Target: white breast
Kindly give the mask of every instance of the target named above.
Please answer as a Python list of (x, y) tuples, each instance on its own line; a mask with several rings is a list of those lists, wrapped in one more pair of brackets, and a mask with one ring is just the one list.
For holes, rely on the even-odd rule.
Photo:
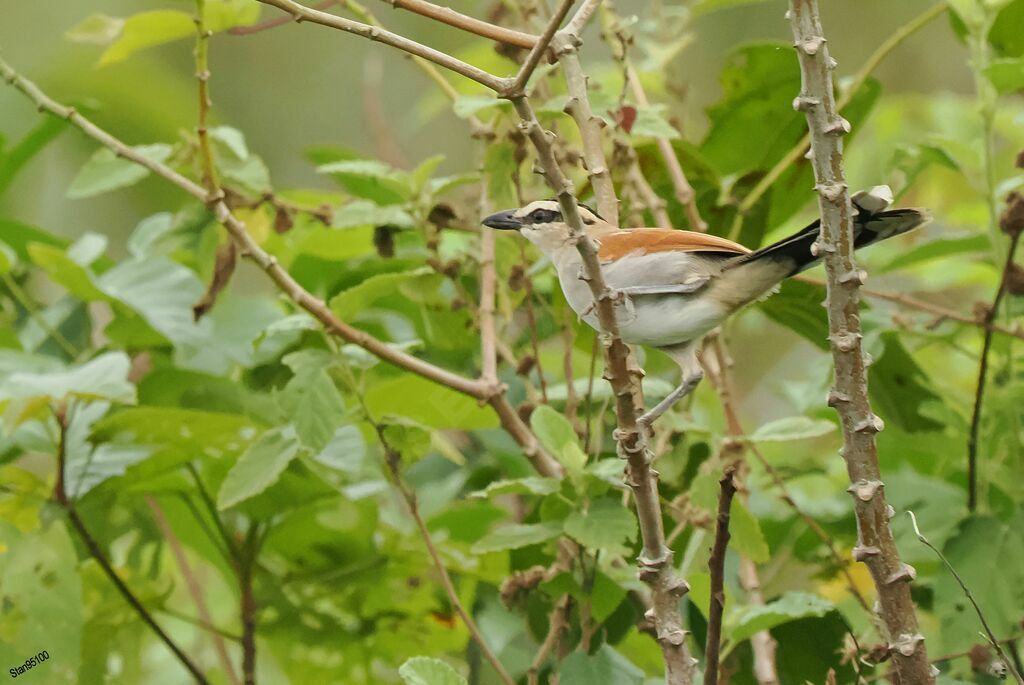
[[(693, 295), (674, 294), (664, 295), (647, 295), (627, 297), (616, 304), (616, 315), (622, 339), (628, 343), (659, 347), (679, 344), (699, 338), (721, 323), (729, 312), (701, 291)], [(686, 277), (706, 272), (708, 266), (698, 259), (681, 253), (627, 256), (602, 269), (608, 286), (614, 290), (636, 285), (654, 285), (685, 282)], [(582, 263), (574, 247), (552, 255), (565, 296), (571, 308), (591, 327), (599, 329), (598, 319), (589, 287), (580, 277)]]

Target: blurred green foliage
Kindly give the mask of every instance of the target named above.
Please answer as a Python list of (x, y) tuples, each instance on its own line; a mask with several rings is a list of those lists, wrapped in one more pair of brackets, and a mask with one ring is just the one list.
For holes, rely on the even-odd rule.
[[(240, 555), (249, 554), (256, 603), (258, 683), (498, 683), (457, 615), (385, 462), (392, 451), (461, 600), (512, 677), (524, 682), (557, 601), (570, 598), (569, 623), (557, 667), (561, 685), (659, 682), (662, 665), (633, 563), (639, 549), (636, 516), (626, 503), (594, 333), (575, 323), (548, 268), (512, 236), (497, 236), (499, 376), (539, 440), (567, 470), (564, 482), (538, 476), (488, 407), (327, 336), (314, 319), (244, 266), (200, 321), (192, 314), (215, 270), (226, 236), (204, 207), (2, 89), (0, 105), (0, 666), (16, 666), (44, 648), (52, 658), (17, 678), (39, 683), (179, 683), (187, 675), (118, 594), (54, 500), (54, 454), (64, 451), (64, 488), (123, 581), (216, 683), (231, 683), (172, 551), (180, 543), (232, 661), (239, 662)], [(469, 377), (479, 375), (480, 212), (545, 196), (508, 106), (451, 76), (452, 106), (410, 65), (379, 47), (315, 26), (283, 27), (243, 36), (228, 32), (274, 16), (253, 0), (206, 0), (212, 47), (214, 160), (231, 204), (257, 242), (340, 318), (406, 352)], [(822, 405), (830, 376), (822, 287), (793, 280), (726, 328), (739, 408), (749, 441), (766, 454), (775, 474), (750, 461), (745, 496), (733, 503), (723, 653), (734, 684), (754, 683), (750, 637), (767, 629), (777, 642), (781, 683), (885, 677), (886, 663), (868, 663), (882, 637), (848, 589), (827, 548), (793, 508), (815, 519), (845, 559), (857, 540), (833, 413)], [(1024, 178), (1012, 161), (1024, 144), (1022, 1), (950, 0), (953, 10), (908, 39), (849, 100), (848, 176), (855, 187), (889, 183), (902, 204), (930, 208), (934, 223), (862, 255), (874, 288), (914, 295), (964, 315), (992, 297), (1006, 247), (993, 213)], [(804, 158), (785, 170), (738, 221), (738, 206), (804, 135), (804, 118), (791, 109), (800, 74), (775, 0), (699, 0), (626, 7), (601, 17), (609, 45), (592, 28), (584, 55), (593, 106), (623, 149), (630, 149), (677, 227), (686, 219), (652, 137), (670, 138), (712, 232), (756, 246), (799, 228), (814, 216), (811, 169)], [(967, 513), (964, 468), (982, 332), (955, 320), (869, 297), (863, 311), (872, 403), (888, 426), (878, 439), (888, 498), (898, 513), (909, 509), (969, 584), (999, 638), (1018, 639), (1024, 617), (1024, 387), (1018, 340), (996, 335), (980, 433), (980, 511)], [(144, 154), (200, 178), (190, 46), (195, 29), (191, 2), (111, 2), (58, 13), (46, 4), (5, 8), (4, 56)], [(684, 601), (694, 653), (701, 655), (710, 589), (706, 567), (726, 425), (715, 393), (706, 385), (658, 428), (660, 485), (677, 562), (692, 588)], [(952, 578), (898, 515), (892, 522), (902, 556), (917, 568), (914, 595), (933, 659), (982, 644), (976, 617)], [(844, 95), (859, 62), (926, 4), (859, 2), (826, 7), (825, 22)], [(485, 42), (391, 11), (386, 23), (502, 75), (516, 65)], [(585, 200), (589, 191), (561, 80), (545, 75), (534, 97)], [(633, 36), (628, 51), (655, 105), (637, 108), (633, 128), (618, 126), (627, 98), (612, 28)], [(992, 683), (987, 662), (954, 657), (941, 661), (942, 683)], [(654, 354), (643, 359), (648, 400), (665, 396), (675, 379), (673, 364)], [(758, 563), (766, 604), (753, 603), (737, 578), (740, 556)], [(621, 192), (623, 216), (648, 226), (655, 219), (635, 192)], [(579, 560), (546, 576), (563, 535), (582, 546)], [(1018, 291), (997, 315), (1008, 326), (1023, 313)], [(612, 172), (620, 191), (628, 186), (628, 162), (615, 155)], [(860, 593), (874, 599), (865, 569), (847, 568)], [(470, 118), (481, 120), (493, 138), (473, 139)]]

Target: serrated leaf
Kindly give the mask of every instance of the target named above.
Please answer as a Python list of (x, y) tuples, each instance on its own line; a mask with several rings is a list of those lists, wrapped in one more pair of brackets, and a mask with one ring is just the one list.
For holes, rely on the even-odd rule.
[(58, 371), (42, 372), (16, 372), (7, 377), (0, 386), (0, 399), (21, 399), (44, 398), (58, 402), (70, 396), (91, 400), (106, 400), (133, 405), (136, 401), (136, 387), (127, 380), (131, 365), (130, 359), (124, 352), (108, 352), (82, 364)]
[(560, 685), (642, 685), (645, 680), (644, 672), (608, 644), (603, 644), (593, 655), (576, 650), (563, 660), (558, 671)]
[(108, 46), (99, 59), (99, 66), (107, 66), (125, 60), (137, 51), (189, 37), (194, 36), (196, 30), (192, 15), (177, 10), (156, 10), (139, 13), (125, 19), (118, 38)]
[(737, 642), (745, 640), (760, 631), (767, 630), (787, 622), (808, 617), (822, 617), (834, 608), (832, 603), (816, 595), (802, 592), (787, 592), (782, 597), (765, 605), (742, 607), (730, 614), (727, 620), (727, 632), (731, 639)]
[[(150, 172), (144, 167), (134, 162), (116, 156), (112, 150), (103, 147), (95, 153), (81, 168), (68, 189), (67, 196), (74, 199), (81, 199), (91, 197), (114, 190), (131, 186), (147, 176)], [(169, 158), (173, 148), (168, 144), (137, 145), (132, 148), (134, 152), (151, 161), (162, 163)]]
[(770, 551), (758, 521), (742, 502), (735, 498), (731, 502), (729, 530), (731, 534), (731, 543), (739, 553), (745, 556), (755, 563), (764, 563), (770, 559)]
[(590, 507), (585, 511), (574, 511), (565, 521), (565, 532), (587, 548), (604, 550), (613, 554), (624, 556), (630, 552), (625, 543), (635, 540), (637, 532), (637, 523), (633, 512), (625, 507), (620, 502), (607, 499), (601, 499), (591, 503)]
[(297, 455), (300, 448), (300, 444), (294, 429), (289, 426), (268, 431), (240, 456), (238, 460), (228, 473), (220, 488), (217, 498), (217, 508), (223, 510), (234, 506), (262, 492), (275, 483), (288, 465)]
[[(407, 199), (411, 196), (411, 182), (409, 174), (377, 160), (359, 159), (348, 159), (324, 164), (317, 167), (317, 172), (325, 174), (337, 174), (344, 178), (356, 178), (366, 183), (382, 186), (385, 190)], [(367, 199), (378, 200), (371, 195)]]
[(333, 215), (331, 224), (332, 228), (350, 228), (362, 226), (394, 226), (402, 228), (412, 228), (415, 224), (413, 217), (398, 205), (379, 205), (367, 200), (358, 200), (349, 203), (336, 210)]
[(545, 495), (557, 492), (560, 487), (560, 481), (553, 478), (532, 476), (516, 479), (499, 480), (489, 484), (486, 488), (470, 493), (469, 498), (489, 498), (497, 495), (510, 494), (522, 494)]
[(467, 681), (453, 668), (445, 662), (435, 658), (421, 656), (408, 659), (399, 669), (399, 674), (406, 685), (466, 685)]
[(280, 394), (279, 399), (282, 408), (291, 419), (300, 442), (306, 447), (314, 451), (319, 451), (325, 447), (334, 435), (337, 426), (341, 424), (345, 416), (345, 407), (341, 395), (330, 376), (323, 367), (308, 365), (299, 368)]
[(492, 552), (514, 549), (541, 543), (556, 537), (562, 532), (562, 525), (558, 521), (533, 524), (516, 524), (495, 529), (474, 544), (471, 549), (472, 554), (484, 554)]
[(768, 422), (757, 428), (747, 439), (756, 442), (780, 442), (813, 438), (826, 435), (836, 430), (835, 424), (831, 421), (820, 419), (813, 419), (803, 416), (794, 416)]

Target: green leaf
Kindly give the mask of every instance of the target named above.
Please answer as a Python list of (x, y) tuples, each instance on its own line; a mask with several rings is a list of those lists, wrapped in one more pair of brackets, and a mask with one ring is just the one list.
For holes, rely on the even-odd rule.
[(18, 262), (18, 255), (13, 249), (4, 242), (0, 240), (0, 275), (8, 274), (14, 268)]
[(630, 552), (625, 543), (635, 540), (637, 533), (637, 523), (633, 512), (622, 505), (621, 502), (607, 499), (593, 501), (586, 511), (574, 511), (565, 521), (565, 532), (585, 547), (604, 550), (616, 555), (625, 556)]
[(770, 560), (770, 551), (758, 521), (749, 510), (738, 498), (734, 498), (731, 504), (729, 530), (731, 534), (731, 542), (737, 551), (756, 563), (763, 563)]
[(984, 69), (984, 74), (1000, 94), (1004, 94), (1024, 89), (1024, 58), (996, 60)]
[(517, 161), (516, 156), (517, 147), (512, 142), (504, 141), (494, 144), (488, 145), (485, 153), (484, 168), (488, 185), (488, 193), (492, 201), (496, 206), (511, 207), (516, 205), (516, 195), (513, 180), (518, 173), (521, 160)]
[(9, 667), (23, 665), (27, 659), (46, 649), (52, 658), (18, 677), (29, 683), (78, 683), (78, 670), (81, 657), (83, 617), (83, 581), (78, 572), (78, 554), (65, 526), (57, 519), (51, 521), (46, 529), (23, 533), (6, 521), (0, 521), (0, 609), (0, 660), (6, 671)]
[(367, 200), (358, 200), (349, 203), (336, 210), (333, 215), (331, 224), (332, 228), (349, 228), (363, 226), (395, 226), (401, 228), (412, 228), (415, 224), (413, 217), (401, 207), (394, 205), (381, 206)]
[[(317, 167), (317, 173), (338, 175), (343, 179), (356, 178), (373, 186), (380, 186), (385, 190), (407, 199), (411, 196), (411, 182), (409, 174), (377, 160), (359, 159), (348, 159), (324, 164)], [(373, 195), (362, 195), (368, 199), (377, 200)]]
[(259, 423), (243, 415), (214, 411), (206, 411), (170, 406), (140, 406), (123, 409), (100, 420), (93, 426), (90, 440), (94, 442), (155, 445), (181, 453), (186, 460), (200, 455), (217, 457), (226, 454), (236, 454), (248, 446), (258, 435), (262, 427)]
[(548, 449), (566, 468), (570, 474), (577, 474), (581, 472), (587, 461), (587, 457), (580, 447), (577, 435), (566, 418), (548, 405), (541, 405), (534, 410), (530, 418), (531, 427), (544, 447)]
[(630, 132), (631, 136), (672, 139), (681, 137), (678, 132), (665, 117), (668, 105), (655, 105), (647, 107), (638, 107), (636, 119)]
[(68, 125), (65, 120), (51, 117), (43, 119), (21, 139), (13, 146), (0, 154), (0, 196), (5, 191), (21, 169), (44, 149), (64, 131)]
[(472, 554), (482, 554), (519, 548), (544, 542), (560, 535), (562, 531), (562, 525), (558, 521), (533, 524), (516, 524), (495, 529), (474, 544), (471, 549)]
[(123, 475), (129, 467), (149, 457), (153, 451), (152, 447), (139, 445), (100, 444), (94, 446), (89, 440), (89, 433), (93, 426), (109, 409), (109, 402), (93, 402), (85, 405), (77, 404), (69, 415), (71, 419), (66, 434), (65, 443), (66, 461), (64, 474), (66, 491), (72, 499), (78, 499), (109, 478)]
[[(1017, 629), (1024, 601), (1024, 515), (1019, 514), (1006, 523), (990, 516), (975, 516), (962, 522), (957, 533), (946, 544), (942, 552), (967, 585), (996, 636), (1011, 634)], [(952, 575), (944, 568), (939, 571), (935, 587), (935, 612), (942, 626), (941, 641), (943, 650), (964, 650), (979, 642), (978, 632), (981, 628), (977, 615)]]
[(221, 32), (237, 26), (248, 26), (257, 22), (260, 15), (260, 6), (257, 0), (206, 0), (204, 4), (204, 18), (207, 30), (215, 32)]
[(300, 442), (306, 447), (316, 452), (322, 450), (332, 438), (338, 426), (342, 424), (345, 417), (345, 407), (341, 395), (324, 366), (295, 361), (300, 358), (293, 354), (285, 357), (284, 362), (293, 368), (294, 376), (287, 384), (279, 396), (279, 401), (287, 416), (291, 417), (292, 422)]
[(27, 252), (33, 263), (45, 270), (52, 280), (67, 289), (73, 295), (84, 302), (107, 300), (106, 295), (95, 285), (93, 273), (87, 268), (77, 263), (68, 255), (66, 250), (49, 245), (32, 243), (27, 246)]
[[(91, 197), (117, 189), (128, 187), (143, 179), (150, 173), (148, 169), (132, 161), (118, 157), (111, 149), (103, 148), (95, 153), (78, 172), (67, 192), (68, 197), (78, 199)], [(133, 151), (149, 160), (161, 163), (167, 160), (172, 152), (172, 146), (164, 144), (152, 144), (132, 147)]]
[(767, 604), (743, 607), (730, 614), (727, 620), (728, 634), (733, 641), (742, 641), (761, 631), (770, 629), (788, 622), (807, 617), (822, 617), (834, 608), (832, 604), (819, 596), (801, 592), (787, 592), (782, 597)]
[(752, 442), (781, 442), (819, 437), (830, 433), (836, 430), (835, 424), (831, 421), (800, 416), (793, 416), (771, 421), (758, 427), (748, 438)]
[(488, 109), (502, 107), (509, 104), (509, 101), (498, 98), (492, 95), (461, 95), (453, 103), (453, 111), (457, 117), (467, 119), (471, 116)]
[(556, 479), (536, 476), (529, 476), (524, 478), (501, 480), (490, 483), (486, 488), (470, 493), (469, 497), (476, 498), (489, 498), (497, 495), (510, 494), (522, 494), (545, 495), (557, 492), (560, 487), (560, 481)]
[(560, 685), (643, 685), (645, 678), (644, 672), (608, 644), (604, 644), (592, 655), (577, 650), (564, 659), (558, 671)]
[(988, 236), (979, 234), (942, 238), (926, 242), (901, 252), (883, 267), (882, 271), (886, 272), (905, 268), (909, 266), (949, 256), (983, 253), (990, 249), (991, 244)]
[(410, 421), (398, 419), (386, 423), (383, 428), (384, 438), (388, 445), (400, 455), (406, 464), (412, 464), (426, 456), (432, 447), (431, 432), (424, 427)]
[(330, 300), (330, 307), (342, 320), (349, 320), (362, 311), (368, 308), (378, 300), (396, 292), (400, 286), (406, 286), (418, 290), (423, 290), (439, 284), (440, 277), (427, 266), (408, 271), (379, 274), (366, 279), (357, 285), (342, 292)]
[(933, 390), (928, 377), (899, 339), (901, 334), (891, 331), (882, 334), (881, 339), (885, 350), (868, 368), (868, 385), (871, 401), (878, 415), (908, 432), (941, 430), (944, 425), (922, 413), (928, 402), (943, 402)]
[(404, 374), (398, 377), (376, 383), (369, 387), (364, 398), (367, 407), (371, 414), (378, 417), (388, 415), (402, 416), (432, 428), (446, 428), (468, 430), (498, 427), (497, 417), (489, 408), (480, 406), (477, 400), (413, 374)]
[(1024, 23), (1024, 0), (1013, 0), (1004, 6), (996, 16), (988, 35), (988, 41), (998, 55), (1004, 57), (1017, 58), (1024, 57), (1024, 32), (1020, 31)]
[(399, 674), (406, 685), (466, 685), (467, 681), (453, 668), (448, 664), (440, 659), (428, 657), (413, 657), (404, 662), (399, 669)]
[(115, 40), (121, 33), (125, 23), (124, 19), (101, 14), (94, 14), (87, 17), (70, 29), (65, 32), (65, 37), (74, 42), (89, 43), (100, 45), (107, 45)]
[(107, 352), (87, 362), (61, 371), (41, 372), (16, 372), (7, 377), (0, 385), (0, 400), (45, 398), (56, 401), (71, 397), (93, 400), (103, 400), (131, 404), (136, 402), (135, 386), (127, 380), (131, 364), (127, 355), (122, 352)]
[(824, 288), (791, 279), (783, 282), (778, 293), (759, 304), (760, 308), (767, 316), (781, 325), (789, 328), (823, 350), (828, 350), (828, 327), (827, 314), (822, 305), (825, 295)]
[(710, 128), (700, 151), (721, 176), (772, 167), (800, 138), (806, 130), (803, 115), (792, 108), (792, 99), (800, 90), (799, 64), (792, 58), (791, 46), (771, 42), (742, 46), (730, 54), (720, 77), (723, 94), (721, 100), (709, 109)]
[(294, 429), (290, 426), (269, 430), (244, 452), (228, 473), (220, 488), (217, 497), (217, 507), (223, 511), (261, 493), (276, 482), (290, 462), (297, 456), (300, 445)]
[(196, 30), (192, 15), (177, 10), (155, 10), (140, 13), (127, 18), (124, 22), (119, 37), (104, 51), (99, 60), (99, 66), (106, 66), (125, 60), (137, 51), (196, 35)]
[(698, 0), (691, 8), (694, 17), (696, 17), (726, 9), (765, 2), (765, 0)]

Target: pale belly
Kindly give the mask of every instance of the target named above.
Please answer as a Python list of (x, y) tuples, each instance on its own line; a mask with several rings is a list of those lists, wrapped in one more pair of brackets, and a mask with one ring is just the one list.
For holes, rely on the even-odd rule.
[[(673, 294), (669, 295), (646, 295), (626, 297), (615, 305), (616, 315), (621, 337), (626, 343), (657, 347), (676, 345), (694, 340), (704, 335), (722, 322), (728, 314), (709, 297)], [(571, 308), (592, 328), (599, 331), (599, 324), (590, 291), (586, 284), (576, 279), (562, 279), (563, 291)]]

